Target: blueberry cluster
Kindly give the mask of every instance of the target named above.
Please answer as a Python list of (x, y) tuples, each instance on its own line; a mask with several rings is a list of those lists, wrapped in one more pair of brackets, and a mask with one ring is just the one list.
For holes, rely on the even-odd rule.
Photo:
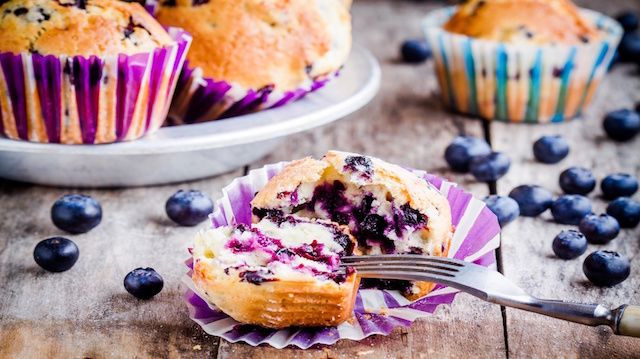
[[(67, 194), (55, 201), (51, 209), (51, 219), (55, 226), (62, 230), (72, 234), (78, 234), (87, 233), (101, 223), (103, 214), (101, 204), (95, 199), (90, 196), (79, 194)], [(207, 195), (199, 191), (184, 191), (180, 190), (170, 197), (166, 204), (167, 216), (177, 223), (184, 226), (192, 226), (204, 221), (213, 209), (213, 203)], [(34, 248), (33, 256), (36, 263), (44, 269), (50, 272), (62, 272), (71, 269), (79, 258), (79, 248), (75, 242), (67, 238), (55, 236), (41, 241)], [(140, 299), (148, 299), (156, 295), (162, 290), (164, 282), (162, 277), (152, 268), (136, 268), (126, 275), (124, 281), (124, 287), (131, 294)]]
[(444, 156), (446, 161), (451, 169), (457, 172), (463, 173), (470, 172), (478, 181), (487, 182), (496, 181), (507, 173), (510, 167), (511, 162), (508, 156), (501, 152), (494, 152), (485, 140), (471, 136), (458, 136), (453, 141), (446, 149)]
[[(594, 214), (591, 202), (586, 196), (596, 188), (597, 179), (589, 169), (581, 167), (571, 167), (560, 173), (559, 184), (564, 194), (556, 198), (551, 191), (536, 185), (521, 185), (512, 189), (508, 196), (490, 195), (484, 199), (485, 204), (496, 216), (501, 227), (513, 221), (519, 216), (536, 217), (549, 210), (556, 223), (578, 226), (578, 230), (564, 230), (553, 239), (552, 248), (557, 257), (564, 259), (574, 259), (585, 253), (588, 244), (603, 245), (617, 237), (621, 229), (636, 227), (640, 221), (640, 202), (630, 199), (638, 190), (638, 180), (634, 176), (624, 173), (614, 173), (607, 176), (600, 182), (602, 197), (612, 201), (604, 214)], [(459, 136), (446, 148), (444, 157), (450, 168), (457, 172), (471, 172), (479, 181), (489, 181), (496, 180), (506, 173), (509, 167), (508, 156), (493, 151), (484, 140), (469, 136)], [(598, 286), (611, 286), (622, 282), (629, 274), (629, 260), (617, 253), (608, 251), (595, 251), (584, 260), (583, 271), (589, 280)], [(604, 127), (609, 137), (617, 141), (626, 141), (632, 139), (640, 130), (640, 116), (636, 111), (620, 110), (607, 114), (604, 121)], [(556, 164), (566, 158), (570, 151), (569, 143), (562, 136), (553, 135), (540, 137), (533, 145), (533, 156), (539, 162), (547, 164)]]

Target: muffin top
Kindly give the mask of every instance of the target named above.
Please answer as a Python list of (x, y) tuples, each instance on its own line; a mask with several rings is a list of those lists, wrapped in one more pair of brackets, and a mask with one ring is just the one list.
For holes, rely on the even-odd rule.
[(334, 72), (347, 60), (351, 45), (351, 34), (350, 15), (341, 0), (208, 0), (165, 0), (160, 6), (156, 15), (161, 24), (183, 28), (193, 36), (193, 42), (187, 56), (190, 66), (201, 68), (206, 77), (219, 81), (223, 80), (243, 87), (256, 89), (271, 86), (283, 91), (295, 89), (311, 82), (314, 78)]
[(10, 0), (4, 2), (0, 0), (0, 51), (18, 53), (27, 51), (44, 55), (90, 56), (94, 55), (98, 56), (147, 52), (174, 43), (168, 33), (139, 4), (108, 0)]
[(598, 32), (594, 26), (581, 16), (576, 6), (567, 0), (469, 0), (459, 8), (444, 26), (445, 30), (471, 37), (511, 43), (522, 43), (551, 44), (555, 43), (572, 44), (587, 43), (598, 37)]

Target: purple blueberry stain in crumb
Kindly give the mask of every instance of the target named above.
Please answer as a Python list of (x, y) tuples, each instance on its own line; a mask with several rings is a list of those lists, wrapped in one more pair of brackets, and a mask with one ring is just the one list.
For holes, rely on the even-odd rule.
[(370, 180), (373, 175), (374, 171), (373, 166), (371, 159), (365, 156), (347, 156), (345, 159), (345, 163), (344, 170), (359, 174), (365, 179)]
[(344, 194), (346, 187), (341, 181), (335, 181), (332, 183), (325, 183), (315, 188), (312, 199), (308, 204), (307, 207), (310, 211), (315, 211), (315, 206), (317, 202), (322, 209), (328, 213), (330, 219), (340, 224), (344, 225), (349, 224), (351, 215), (351, 206)]
[(404, 224), (408, 226), (415, 227), (423, 226), (427, 221), (427, 217), (419, 212), (419, 211), (413, 208), (407, 203), (401, 206), (400, 208), (402, 211)]
[(399, 290), (402, 294), (407, 295), (412, 293), (413, 285), (410, 281), (402, 280), (389, 280), (383, 279), (363, 278), (361, 281), (361, 288), (374, 288), (390, 290)]
[(209, 3), (209, 0), (192, 0), (192, 6), (198, 6)]
[(261, 220), (266, 217), (267, 218), (271, 221), (277, 223), (285, 220), (283, 218), (284, 214), (283, 211), (278, 209), (260, 208), (256, 208), (258, 207), (252, 209), (252, 213), (256, 216)]
[(262, 272), (258, 271), (245, 271), (239, 273), (239, 276), (242, 280), (255, 285), (259, 285), (264, 282), (277, 281), (277, 279), (273, 278), (267, 278), (264, 276), (272, 274), (271, 271)]
[(336, 230), (334, 234), (334, 241), (338, 244), (344, 249), (344, 254), (349, 255), (353, 254), (354, 245), (350, 239), (349, 236)]
[(338, 284), (344, 283), (350, 275), (352, 275), (355, 271), (353, 267), (348, 267), (344, 268), (340, 268), (336, 271), (332, 273), (327, 278), (331, 279)]

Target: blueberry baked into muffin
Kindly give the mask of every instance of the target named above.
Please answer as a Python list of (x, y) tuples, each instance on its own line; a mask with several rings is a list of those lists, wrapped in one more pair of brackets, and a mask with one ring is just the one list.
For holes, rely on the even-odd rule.
[[(450, 208), (446, 198), (422, 179), (405, 169), (372, 157), (330, 150), (321, 160), (307, 158), (292, 162), (268, 182), (251, 203), (255, 222), (273, 213), (292, 214), (303, 217), (329, 220), (348, 227), (357, 241), (357, 249), (364, 254), (380, 254), (405, 253), (439, 256), (447, 256), (452, 235), (452, 228)], [(387, 281), (383, 285), (390, 289), (398, 289), (410, 300), (419, 299), (433, 289), (434, 283), (419, 282)]]
[(0, 2), (0, 113), (0, 129), (10, 138), (41, 142), (78, 143), (104, 143), (137, 138), (160, 127), (165, 118), (177, 78), (177, 73), (183, 63), (189, 40), (185, 33), (173, 29), (168, 32), (138, 4), (106, 0), (10, 0)]
[(232, 227), (221, 227), (200, 232), (196, 238), (193, 252), (194, 262), (193, 281), (201, 295), (233, 318), (241, 322), (273, 328), (282, 328), (292, 326), (330, 326), (340, 324), (351, 316), (359, 281), (352, 268), (339, 268), (340, 256), (353, 254), (355, 243), (347, 228), (327, 221), (303, 218), (271, 212), (259, 222), (251, 225), (239, 225)]
[(600, 13), (576, 7), (570, 0), (470, 0), (457, 7), (449, 7), (433, 11), (423, 20), (423, 28), (434, 53), (435, 69), (443, 100), (452, 110), (484, 118), (504, 121), (537, 123), (560, 122), (579, 116), (591, 101), (598, 86), (605, 74), (622, 35), (622, 29), (616, 21)]
[(223, 118), (282, 105), (298, 98), (320, 86), (338, 71), (348, 57), (351, 46), (351, 32), (350, 15), (341, 0), (325, 0), (321, 1), (287, 0), (259, 1), (253, 0), (167, 0), (160, 3), (155, 15), (161, 24), (183, 28), (193, 36), (194, 40), (188, 56), (188, 64), (181, 76), (179, 85), (170, 114), (175, 123), (189, 123)]

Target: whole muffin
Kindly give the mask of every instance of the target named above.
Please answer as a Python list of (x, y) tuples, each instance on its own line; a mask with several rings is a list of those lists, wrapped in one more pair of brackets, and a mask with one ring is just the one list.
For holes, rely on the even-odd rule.
[(137, 138), (159, 127), (164, 120), (177, 78), (177, 72), (184, 61), (188, 40), (181, 31), (172, 31), (173, 36), (138, 4), (106, 0), (9, 0), (0, 4), (0, 60), (3, 72), (0, 78), (0, 86), (8, 90), (0, 93), (4, 135), (12, 138), (39, 142), (82, 143), (104, 143)]
[(471, 0), (462, 5), (444, 26), (445, 30), (467, 36), (504, 42), (525, 42), (542, 44), (561, 43), (569, 44), (586, 43), (599, 36), (595, 26), (584, 19), (580, 14), (577, 7), (567, 0)]
[(317, 87), (318, 82), (335, 73), (345, 62), (351, 49), (351, 34), (350, 15), (340, 0), (309, 1), (299, 0), (279, 0), (269, 1), (247, 0), (214, 0), (208, 1), (170, 0), (160, 4), (155, 16), (163, 25), (176, 26), (187, 30), (195, 38), (188, 58), (189, 71), (185, 72), (171, 113), (181, 122), (192, 122), (231, 116), (283, 104)]
[(514, 122), (537, 123), (562, 122), (580, 115), (591, 101), (599, 84), (606, 73), (622, 34), (622, 29), (616, 21), (602, 14), (586, 9), (580, 9), (567, 0), (470, 0), (459, 6), (435, 10), (424, 19), (423, 27), (434, 54), (435, 69), (443, 100), (448, 107), (455, 111), (483, 118)]

